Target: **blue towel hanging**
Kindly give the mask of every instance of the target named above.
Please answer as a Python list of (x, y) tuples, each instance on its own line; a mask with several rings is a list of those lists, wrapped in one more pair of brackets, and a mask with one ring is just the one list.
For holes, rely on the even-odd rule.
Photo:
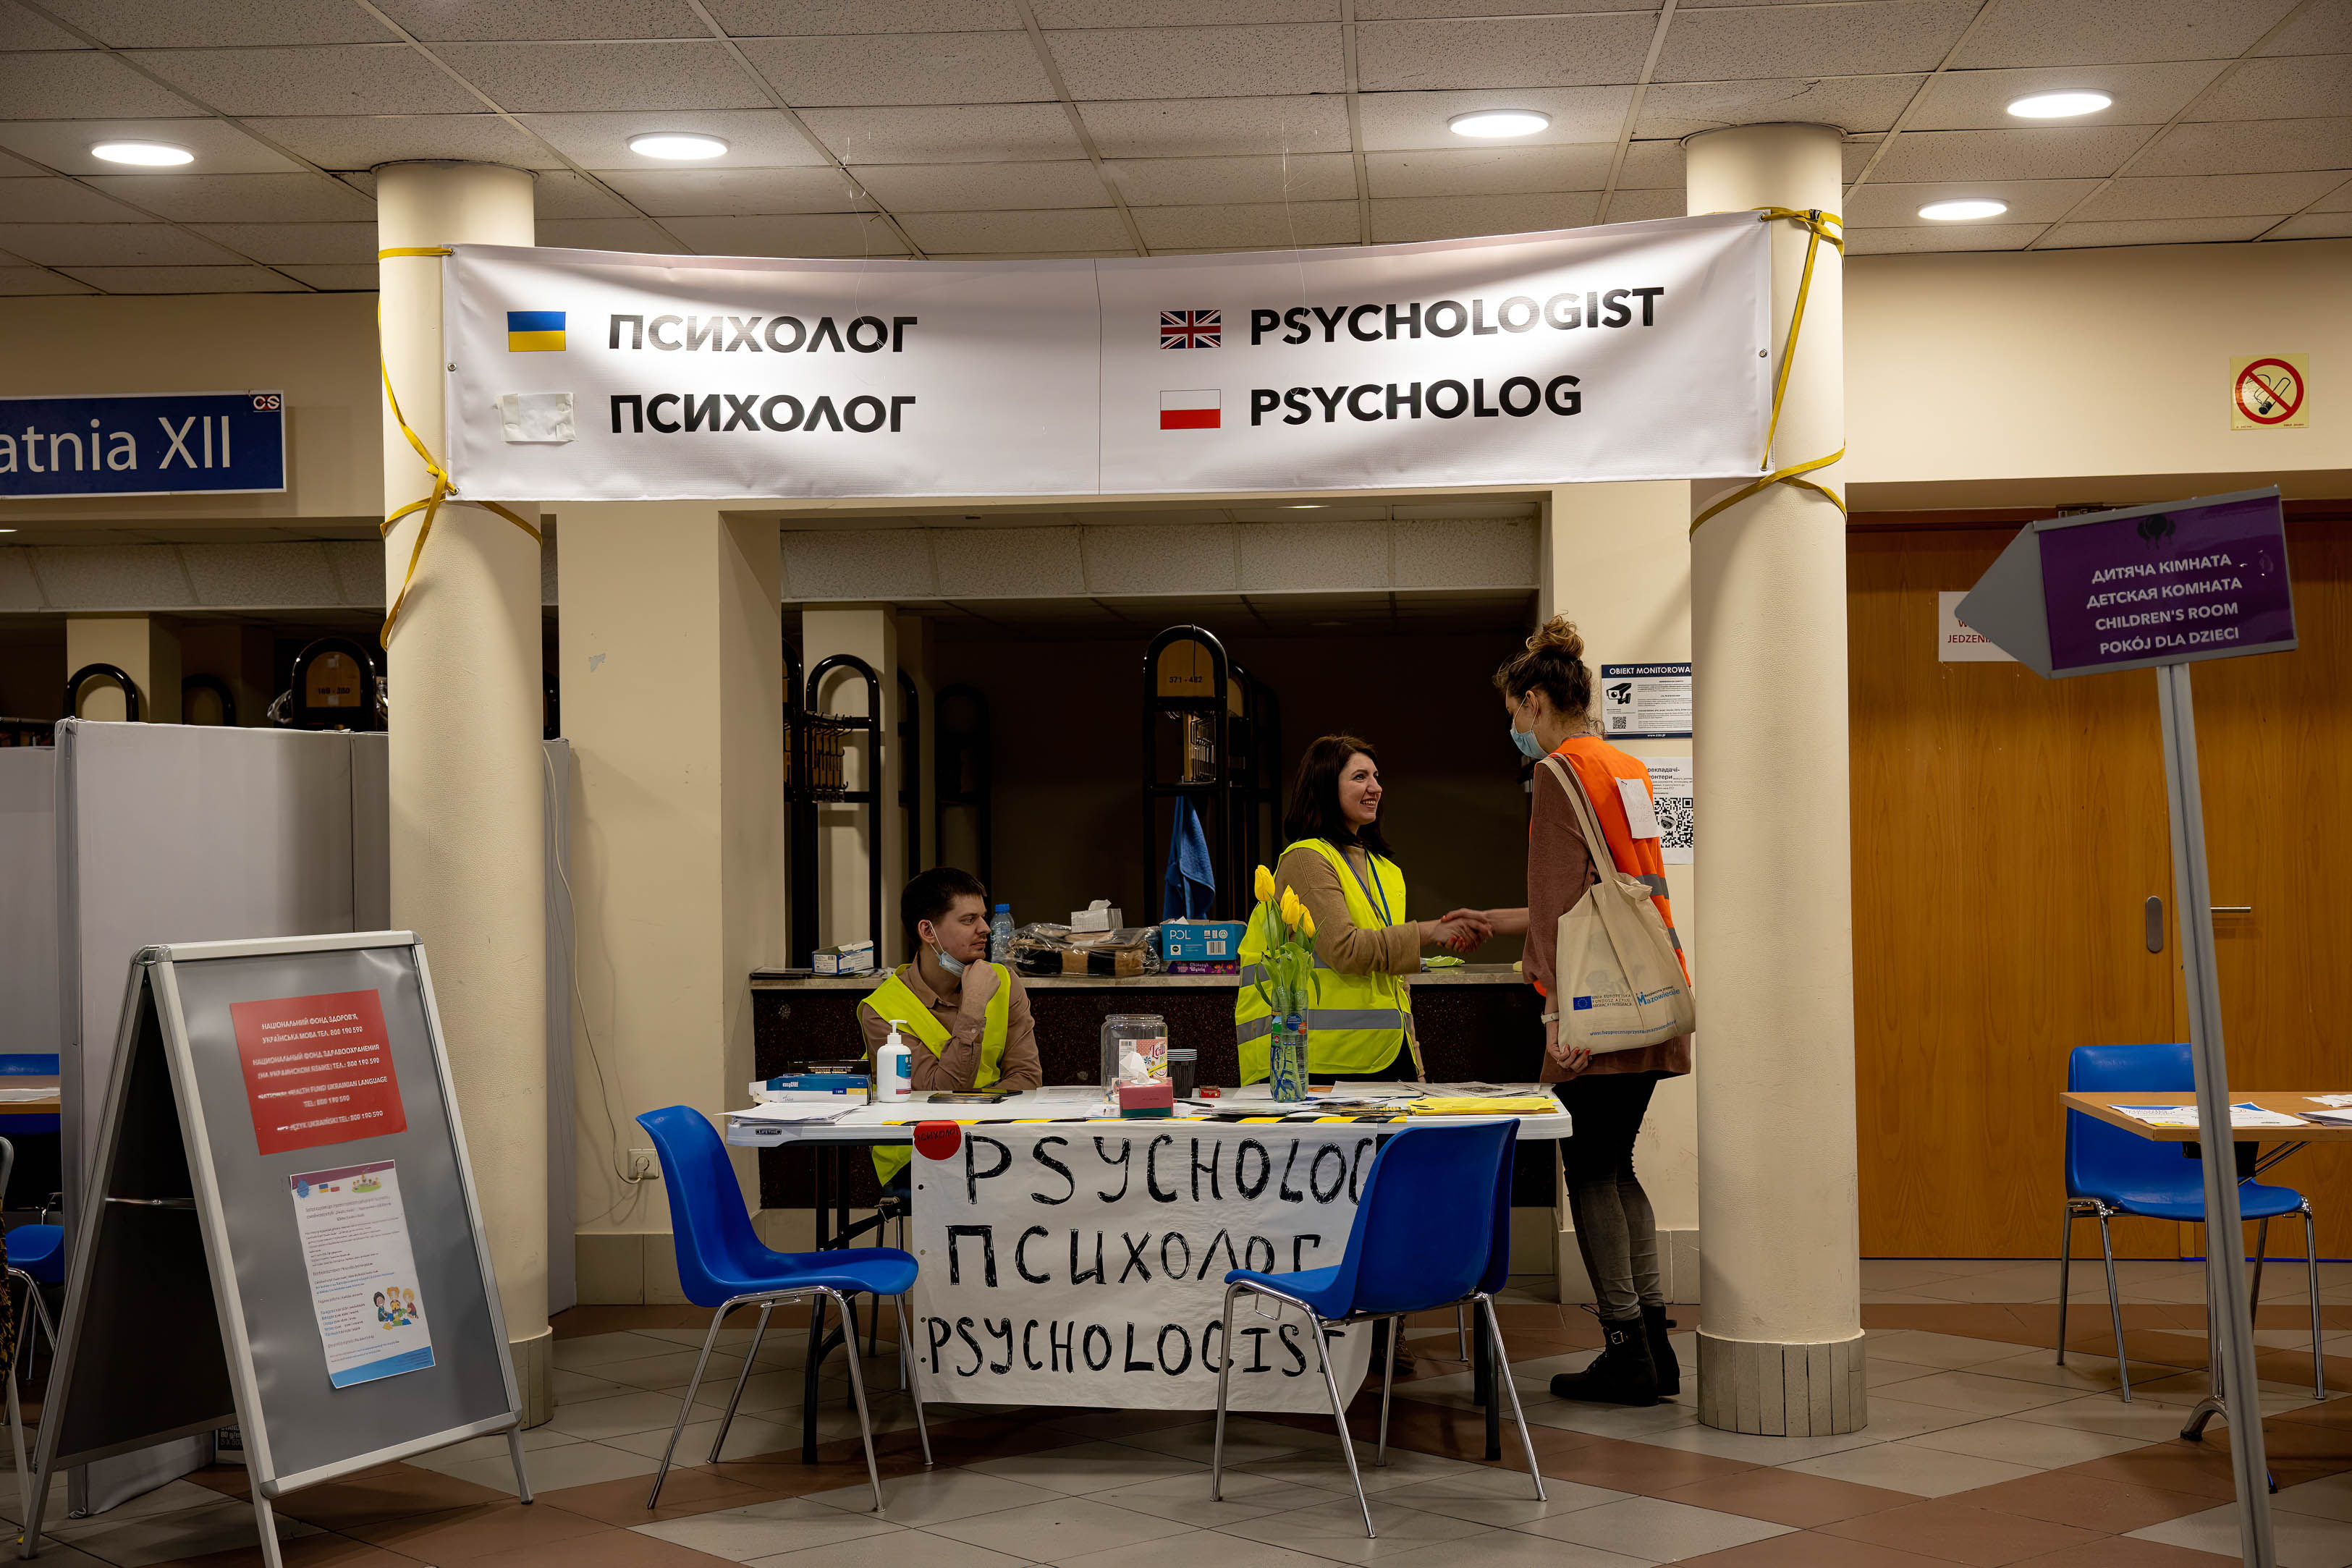
[(1199, 812), (1190, 796), (1176, 797), (1170, 849), (1163, 882), (1162, 920), (1207, 918), (1212, 910), (1216, 891), (1213, 863)]

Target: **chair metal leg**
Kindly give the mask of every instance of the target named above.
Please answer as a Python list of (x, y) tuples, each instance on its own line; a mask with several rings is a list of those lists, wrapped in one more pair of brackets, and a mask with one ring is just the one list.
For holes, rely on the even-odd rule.
[(1318, 1349), (1318, 1358), (1330, 1398), (1340, 1447), (1363, 1514), (1368, 1539), (1377, 1539), (1367, 1496), (1362, 1484), (1347, 1421), (1345, 1407), (1330, 1362), (1323, 1318), (1310, 1311), (1307, 1314)]
[(1457, 1360), (1466, 1365), (1473, 1359), (1470, 1348), (1467, 1313), (1468, 1310), (1466, 1303), (1457, 1303), (1456, 1310), (1457, 1342)]
[[(846, 1340), (848, 1353), (846, 1356), (853, 1401), (857, 1411), (869, 1476), (875, 1498), (875, 1511), (880, 1514), (884, 1507), (874, 1446), (870, 1415), (863, 1388), (859, 1357), (856, 1354), (856, 1334), (853, 1327)], [(854, 1325), (848, 1301), (839, 1292), (828, 1291), (842, 1308), (845, 1322)]]
[(2250, 1297), (2250, 1315), (2254, 1326), (2259, 1327), (2260, 1291), (2267, 1251), (2267, 1236), (2269, 1220), (2267, 1216), (2257, 1222), (2257, 1237), (2254, 1260), (2252, 1264)]
[(1548, 1500), (1542, 1476), (1538, 1469), (1528, 1427), (1525, 1417), (1491, 1296), (1482, 1294), (1477, 1298), (1485, 1312), (1494, 1350), (1496, 1379), (1507, 1392), (1522, 1442), (1523, 1451), (1538, 1500)]
[(2120, 1315), (2120, 1302), (2112, 1249), (2108, 1209), (2102, 1204), (2097, 1210), (2112, 1324), (2116, 1342), (2118, 1375), (2122, 1402), (2132, 1403), (2123, 1330)]
[(662, 1457), (646, 1507), (649, 1511), (655, 1508), (678, 1440), (694, 1408), (699, 1383), (712, 1351), (719, 1330), (733, 1302), (721, 1305), (716, 1312), (685, 1394), (678, 1415)]
[(1383, 1369), (1383, 1376), (1378, 1447), (1376, 1453), (1376, 1466), (1386, 1467), (1385, 1450), (1390, 1413), (1396, 1345), (1400, 1343), (1405, 1318), (1400, 1314), (1388, 1319), (1391, 1329), (1391, 1354)]
[(27, 1454), (18, 1388), (14, 1375), (5, 1377), (6, 1385), (6, 1416), (13, 1445), (14, 1456), (17, 1475), (20, 1503), (19, 1519), (30, 1520), (31, 1515), (31, 1488), (33, 1479)]
[(2327, 1396), (2322, 1352), (2322, 1317), (2314, 1212), (2306, 1198), (2301, 1209), (2306, 1235), (2306, 1256), (2309, 1273), (2309, 1297), (2313, 1335), (2314, 1377), (2315, 1399), (2323, 1400)]
[(1236, 1284), (1226, 1288), (1220, 1343), (1223, 1354), (1219, 1366), (1212, 1461), (1212, 1500), (1222, 1500), (1222, 1448), (1228, 1399), (1229, 1373), (1233, 1358), (1232, 1333), (1234, 1304), (1242, 1287)]
[(930, 1468), (933, 1463), (921, 1395), (914, 1381), (910, 1343), (910, 1321), (907, 1296), (903, 1292), (894, 1300), (897, 1309), (901, 1351), (900, 1364), (903, 1387), (912, 1401), (926, 1468)]
[(2074, 1213), (2070, 1199), (2063, 1207), (2062, 1233), (2061, 1283), (2058, 1297), (2058, 1324), (2056, 1352), (2056, 1364), (2063, 1366), (2066, 1348), (2066, 1329), (2070, 1287), (2071, 1247)]
[(708, 1462), (715, 1464), (719, 1461), (721, 1448), (753, 1368), (764, 1332), (776, 1302), (771, 1301), (762, 1303), (752, 1339), (745, 1353), (743, 1364), (719, 1423)]

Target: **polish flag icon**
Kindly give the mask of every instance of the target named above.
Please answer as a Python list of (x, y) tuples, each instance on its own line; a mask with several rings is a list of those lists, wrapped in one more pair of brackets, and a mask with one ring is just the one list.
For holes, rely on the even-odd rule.
[(1214, 389), (1180, 391), (1163, 391), (1160, 395), (1160, 429), (1164, 430), (1216, 429), (1221, 427), (1221, 391)]

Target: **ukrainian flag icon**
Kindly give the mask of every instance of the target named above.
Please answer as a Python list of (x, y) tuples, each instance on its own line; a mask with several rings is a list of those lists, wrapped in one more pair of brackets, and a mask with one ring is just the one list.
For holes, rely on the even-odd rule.
[(528, 310), (507, 312), (509, 351), (562, 351), (565, 348), (565, 311)]

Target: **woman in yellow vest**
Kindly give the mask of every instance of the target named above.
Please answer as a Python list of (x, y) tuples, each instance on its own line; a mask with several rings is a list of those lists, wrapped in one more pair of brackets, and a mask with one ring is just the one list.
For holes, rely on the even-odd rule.
[[(1484, 936), (1466, 915), (1415, 922), (1406, 918), (1406, 878), (1390, 852), (1378, 823), (1383, 791), (1372, 744), (1353, 736), (1325, 736), (1308, 746), (1298, 768), (1284, 824), (1286, 847), (1274, 873), (1276, 887), (1294, 889), (1313, 920), (1316, 957), (1307, 1019), (1309, 1073), (1319, 1078), (1417, 1079), (1408, 984), (1429, 949), (1465, 950)], [(1243, 1082), (1259, 1082), (1269, 1075), (1272, 1007), (1249, 973), (1265, 946), (1254, 923), (1239, 951), (1244, 975), (1234, 1011)]]
[[(856, 1016), (870, 1061), (888, 1039), (894, 1019), (910, 1053), (912, 1088), (918, 1092), (1034, 1089), (1043, 1082), (1030, 1009), (1021, 980), (1007, 967), (986, 961), (989, 934), (986, 890), (977, 878), (956, 868), (938, 867), (917, 875), (901, 893), (900, 915), (914, 960), (893, 972), (858, 1007)], [(877, 1176), (887, 1185), (900, 1175), (912, 1158), (905, 1147), (877, 1146), (873, 1153)]]

